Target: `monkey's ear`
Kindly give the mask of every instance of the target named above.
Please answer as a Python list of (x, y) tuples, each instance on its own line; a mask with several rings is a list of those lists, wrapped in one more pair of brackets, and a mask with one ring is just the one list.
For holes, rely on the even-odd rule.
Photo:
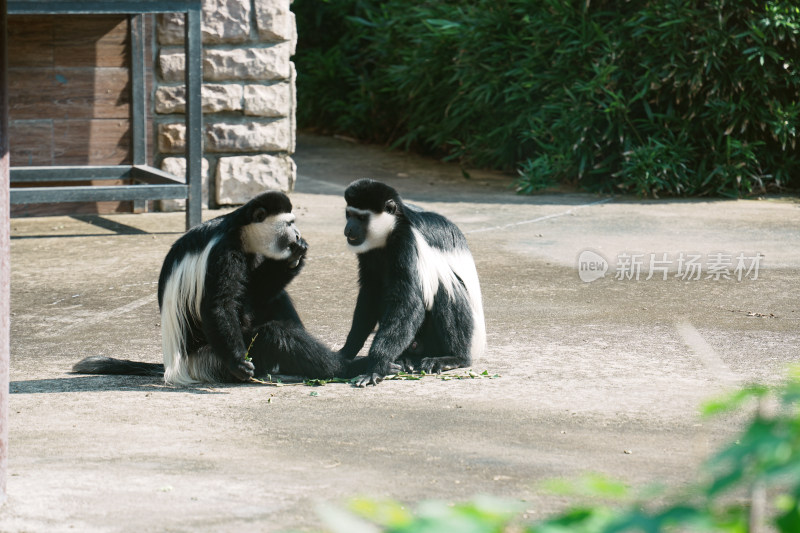
[(394, 200), (390, 199), (385, 202), (384, 211), (389, 214), (393, 215), (395, 214), (397, 210), (397, 206)]
[(256, 207), (253, 211), (251, 218), (253, 223), (258, 223), (263, 222), (267, 215), (267, 210), (262, 207)]

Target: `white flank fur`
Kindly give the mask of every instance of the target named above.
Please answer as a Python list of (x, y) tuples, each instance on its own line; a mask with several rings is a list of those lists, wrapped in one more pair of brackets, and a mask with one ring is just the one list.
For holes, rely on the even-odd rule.
[(357, 246), (347, 245), (350, 250), (357, 254), (363, 253), (373, 249), (384, 247), (389, 236), (394, 229), (396, 222), (396, 216), (385, 212), (377, 214), (368, 210), (364, 210), (352, 207), (346, 207), (349, 212), (359, 215), (366, 215), (370, 217), (365, 241)]
[(485, 324), (479, 280), (472, 256), (468, 249), (462, 249), (444, 252), (431, 247), (420, 232), (414, 228), (413, 233), (417, 250), (417, 263), (418, 273), (422, 288), (425, 307), (429, 310), (433, 308), (434, 299), (440, 288), (444, 288), (447, 293), (452, 296), (454, 291), (463, 290), (458, 278), (463, 281), (473, 318), (473, 328), (470, 354), (473, 358), (481, 356), (485, 350), (486, 338)]
[(292, 224), (295, 220), (295, 215), (291, 213), (282, 213), (274, 216), (267, 217), (261, 222), (248, 224), (242, 228), (242, 239), (245, 252), (259, 254), (271, 259), (278, 260), (284, 260), (289, 258), (291, 254), (290, 248), (280, 248), (278, 239), (286, 230), (287, 224)]
[(165, 367), (164, 379), (167, 384), (186, 385), (193, 383), (202, 378), (190, 371), (185, 343), (189, 315), (199, 323), (200, 312), (209, 255), (219, 238), (215, 238), (211, 240), (200, 254), (189, 254), (176, 264), (167, 279), (162, 297), (161, 321), (163, 358)]
[(463, 282), (466, 288), (474, 322), (471, 343), (471, 355), (474, 359), (484, 354), (486, 346), (486, 332), (481, 290), (477, 272), (472, 255), (466, 248), (454, 254), (449, 254), (447, 258), (448, 263), (455, 273)]

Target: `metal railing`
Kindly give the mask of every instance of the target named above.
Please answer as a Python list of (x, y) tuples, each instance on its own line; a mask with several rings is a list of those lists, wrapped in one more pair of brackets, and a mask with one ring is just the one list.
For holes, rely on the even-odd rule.
[[(10, 180), (12, 184), (23, 183), (28, 184), (52, 181), (64, 182), (94, 180), (131, 180), (133, 185), (82, 185), (51, 187), (11, 187), (10, 202), (16, 204), (67, 202), (130, 201), (169, 199), (186, 199), (186, 229), (201, 223), (202, 114), (201, 97), (202, 75), (201, 0), (11, 0), (7, 3), (9, 15), (26, 14), (127, 14), (129, 18), (131, 53), (131, 110), (132, 164), (111, 166), (39, 166), (10, 168)], [(186, 98), (185, 122), (186, 128), (186, 181), (148, 165), (146, 161), (145, 52), (143, 16), (151, 13), (183, 13), (185, 18), (185, 36), (184, 45), (186, 61), (185, 72)]]

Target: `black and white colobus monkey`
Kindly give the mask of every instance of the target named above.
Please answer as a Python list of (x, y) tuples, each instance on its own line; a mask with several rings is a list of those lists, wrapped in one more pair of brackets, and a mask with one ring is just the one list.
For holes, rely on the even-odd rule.
[(77, 363), (72, 370), (77, 373), (150, 375), (163, 373), (166, 384), (184, 385), (196, 382), (245, 381), (252, 377), (274, 372), (312, 377), (347, 377), (347, 361), (321, 344), (305, 330), (285, 288), (302, 268), (308, 246), (296, 227), (291, 202), (285, 194), (273, 191), (261, 194), (234, 211), (192, 228), (174, 243), (163, 263), (158, 286), (164, 364), (135, 362), (104, 357), (89, 357)]
[(351, 183), (345, 191), (347, 223), (344, 231), (350, 249), (358, 254), (360, 288), (350, 332), (340, 353), (349, 359), (355, 357), (377, 324), (378, 328), (369, 352), (366, 373), (355, 382), (359, 386), (374, 385), (396, 370), (398, 364), (408, 370), (418, 369), (430, 373), (468, 366), (473, 358), (482, 354), (486, 339), (482, 300), (477, 272), (464, 235), (451, 221), (436, 213), (421, 210), (403, 202), (395, 189), (377, 181), (363, 179)]

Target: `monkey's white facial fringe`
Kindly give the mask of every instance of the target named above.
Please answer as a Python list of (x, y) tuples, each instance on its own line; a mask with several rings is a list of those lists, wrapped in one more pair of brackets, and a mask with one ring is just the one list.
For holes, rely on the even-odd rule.
[(388, 238), (394, 229), (397, 220), (395, 216), (388, 213), (382, 212), (378, 214), (369, 211), (348, 207), (347, 209), (359, 214), (370, 214), (369, 223), (365, 240), (360, 244), (355, 246), (348, 244), (348, 248), (353, 252), (357, 254), (363, 253), (373, 249), (385, 247)]
[(249, 224), (243, 227), (241, 232), (244, 252), (259, 254), (271, 259), (280, 261), (287, 259), (291, 256), (291, 250), (287, 248), (281, 248), (280, 237), (291, 231), (297, 235), (290, 235), (289, 243), (293, 241), (301, 234), (293, 225), (296, 216), (291, 213), (283, 213), (265, 218), (262, 222)]
[[(466, 295), (474, 319), (470, 354), (473, 358), (482, 355), (485, 349), (486, 339), (485, 322), (482, 304), (482, 298), (478, 276), (471, 253), (465, 248), (444, 252), (430, 246), (420, 232), (414, 227), (413, 231), (418, 258), (417, 262), (418, 276), (420, 281), (425, 305), (427, 310), (431, 310), (437, 293), (442, 287), (451, 298), (455, 291), (466, 291)], [(463, 281), (463, 285), (459, 282), (459, 278)]]
[(162, 347), (165, 370), (164, 378), (166, 383), (182, 386), (195, 383), (200, 376), (193, 377), (187, 364), (188, 355), (186, 351), (185, 341), (189, 318), (200, 324), (200, 311), (209, 254), (220, 238), (216, 238), (211, 240), (200, 254), (188, 254), (174, 267), (165, 284), (162, 299), (161, 317)]

